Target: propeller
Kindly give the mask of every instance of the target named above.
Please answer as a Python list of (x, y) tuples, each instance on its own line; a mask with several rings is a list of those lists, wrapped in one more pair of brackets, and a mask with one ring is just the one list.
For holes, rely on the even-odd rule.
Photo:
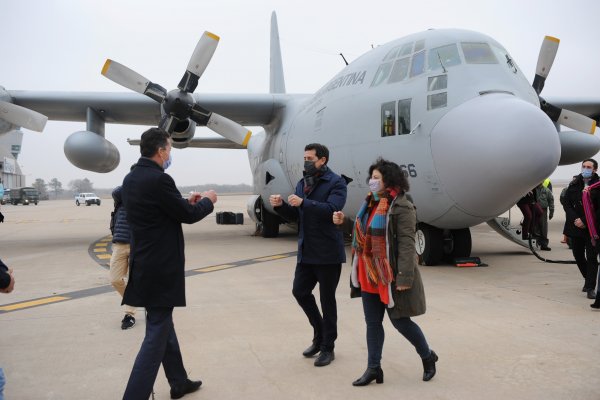
[(109, 59), (105, 63), (101, 73), (106, 77), (116, 83), (131, 90), (145, 95), (160, 103), (163, 111), (159, 127), (167, 133), (172, 134), (180, 122), (190, 119), (199, 125), (205, 126), (224, 137), (240, 145), (246, 147), (252, 133), (241, 125), (225, 117), (204, 108), (196, 103), (192, 95), (198, 84), (199, 79), (207, 67), (218, 45), (219, 37), (209, 32), (204, 32), (197, 44), (177, 89), (168, 91), (158, 84), (152, 82), (140, 74), (119, 63)]
[(0, 101), (0, 119), (4, 120), (14, 125), (42, 133), (48, 119), (45, 115), (21, 106), (5, 101)]
[(557, 107), (545, 101), (540, 95), (557, 53), (560, 40), (551, 36), (545, 36), (544, 40), (541, 47), (536, 68), (536, 74), (532, 85), (540, 100), (540, 107), (553, 121), (577, 131), (594, 134), (596, 127), (596, 121), (584, 115)]

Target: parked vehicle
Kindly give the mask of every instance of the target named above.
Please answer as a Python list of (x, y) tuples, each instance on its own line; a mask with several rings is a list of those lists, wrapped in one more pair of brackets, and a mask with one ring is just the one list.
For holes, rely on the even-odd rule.
[(0, 197), (0, 204), (3, 205), (4, 205), (10, 202), (10, 193), (11, 189), (4, 189), (4, 193), (2, 197), (1, 199)]
[(93, 193), (79, 193), (75, 198), (75, 202), (77, 206), (84, 204), (87, 206), (89, 206), (93, 204), (97, 204), (99, 207), (101, 203), (101, 199)]
[(9, 195), (9, 200), (11, 204), (16, 205), (20, 204), (27, 205), (31, 203), (38, 204), (39, 200), (39, 191), (32, 187), (24, 187), (22, 188), (11, 188)]

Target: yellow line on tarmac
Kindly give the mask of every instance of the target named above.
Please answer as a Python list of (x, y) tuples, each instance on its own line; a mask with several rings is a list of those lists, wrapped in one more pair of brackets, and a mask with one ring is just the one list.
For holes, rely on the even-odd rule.
[(268, 261), (280, 259), (289, 257), (289, 255), (272, 255), (274, 256), (270, 256), (258, 258), (252, 259), (255, 261)]
[(208, 267), (197, 269), (194, 271), (201, 272), (211, 272), (225, 269), (234, 267), (237, 265), (231, 264), (222, 264), (224, 265), (220, 265)]
[(111, 254), (99, 254), (96, 256), (99, 260), (100, 259), (104, 260), (109, 259), (111, 258)]
[(70, 299), (69, 297), (59, 296), (53, 296), (55, 297), (50, 297), (36, 300), (28, 301), (20, 303), (17, 303), (5, 306), (0, 306), (0, 311), (10, 311), (32, 307), (61, 301)]

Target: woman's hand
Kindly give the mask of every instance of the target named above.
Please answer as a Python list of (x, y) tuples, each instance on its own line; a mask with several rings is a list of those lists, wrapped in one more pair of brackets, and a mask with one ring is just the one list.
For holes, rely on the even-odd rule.
[(344, 219), (344, 213), (341, 211), (337, 211), (333, 213), (333, 223), (337, 225), (341, 225), (343, 223)]

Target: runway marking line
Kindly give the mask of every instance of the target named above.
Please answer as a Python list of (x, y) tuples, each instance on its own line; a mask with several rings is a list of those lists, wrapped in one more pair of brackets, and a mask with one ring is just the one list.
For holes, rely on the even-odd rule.
[(70, 299), (70, 297), (60, 296), (52, 296), (54, 297), (49, 297), (17, 303), (11, 304), (4, 306), (0, 306), (0, 311), (8, 312), (32, 307), (54, 303)]
[(224, 265), (219, 265), (215, 266), (200, 268), (201, 269), (196, 269), (193, 271), (202, 272), (212, 272), (225, 269), (231, 268), (237, 266), (234, 264), (222, 264)]
[[(106, 293), (115, 292), (114, 288), (110, 285), (104, 285), (86, 289), (78, 290), (55, 296), (8, 304), (4, 305), (0, 305), (0, 315), (7, 313), (55, 303), (68, 300), (80, 299)], [(228, 264), (221, 264), (188, 270), (185, 271), (185, 277), (188, 277), (233, 268), (242, 267), (285, 258), (294, 257), (298, 254), (295, 250), (291, 252), (278, 254), (257, 258), (236, 261)], [(112, 253), (100, 254), (95, 254), (89, 251), (90, 255), (100, 263), (97, 259), (110, 259)]]

